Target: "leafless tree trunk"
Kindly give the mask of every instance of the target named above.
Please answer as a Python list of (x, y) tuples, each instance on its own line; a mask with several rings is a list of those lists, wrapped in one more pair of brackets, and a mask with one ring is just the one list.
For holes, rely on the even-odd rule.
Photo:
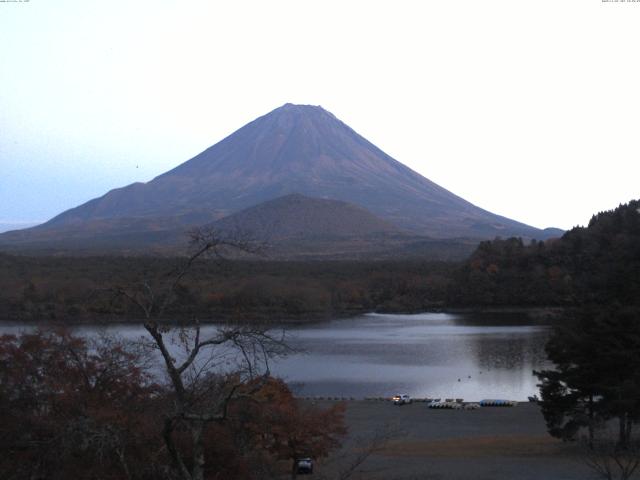
[[(254, 246), (242, 238), (221, 238), (213, 231), (196, 230), (191, 234), (194, 251), (181, 266), (165, 278), (159, 285), (146, 280), (137, 285), (115, 288), (115, 293), (126, 298), (136, 306), (144, 317), (143, 325), (151, 338), (151, 346), (159, 351), (173, 394), (173, 407), (164, 420), (163, 437), (176, 474), (183, 480), (203, 480), (205, 469), (204, 434), (208, 424), (225, 421), (230, 402), (241, 397), (250, 396), (260, 388), (260, 382), (255, 383), (251, 391), (241, 390), (247, 379), (267, 378), (269, 371), (269, 359), (289, 353), (284, 334), (274, 335), (265, 327), (247, 325), (218, 327), (204, 337), (198, 319), (193, 319), (190, 325), (171, 328), (159, 322), (175, 297), (176, 290), (197, 260), (210, 255), (221, 259), (223, 249), (231, 248), (249, 252), (254, 251)], [(233, 375), (227, 374), (222, 382), (213, 382), (211, 376), (216, 365), (210, 360), (215, 357), (216, 349), (231, 347), (238, 355), (239, 360)], [(190, 462), (186, 461), (176, 441), (175, 433), (178, 426), (186, 427), (192, 442)], [(179, 359), (171, 351), (172, 331), (177, 331), (178, 341), (185, 354)]]

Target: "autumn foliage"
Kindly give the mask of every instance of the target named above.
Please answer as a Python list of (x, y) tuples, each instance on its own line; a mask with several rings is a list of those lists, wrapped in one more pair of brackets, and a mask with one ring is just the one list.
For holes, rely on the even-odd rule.
[(101, 478), (120, 478), (137, 473), (136, 458), (148, 455), (147, 449), (155, 435), (153, 423), (146, 413), (152, 411), (160, 389), (142, 369), (140, 356), (121, 342), (106, 338), (99, 342), (90, 342), (63, 332), (38, 332), (19, 336), (6, 335), (0, 338), (0, 421), (2, 425), (0, 444), (3, 453), (0, 457), (0, 477), (5, 478), (90, 478), (95, 475), (95, 468), (99, 469)]
[(345, 404), (338, 404), (327, 410), (319, 410), (309, 406), (302, 406), (297, 402), (284, 382), (278, 379), (270, 379), (260, 390), (256, 396), (235, 405), (235, 418), (245, 424), (240, 426), (239, 430), (247, 432), (252, 436), (252, 443), (262, 451), (266, 452), (276, 460), (288, 461), (294, 468), (296, 459), (307, 457), (322, 458), (328, 456), (332, 450), (340, 446), (339, 439), (347, 433), (344, 424)]
[[(172, 410), (172, 392), (145, 369), (150, 357), (135, 345), (109, 337), (87, 340), (62, 331), (38, 332), (18, 336), (4, 335), (0, 340), (0, 479), (164, 479), (178, 478), (163, 438), (163, 420)], [(227, 478), (242, 479), (275, 478), (289, 472), (291, 461), (301, 454), (318, 458), (328, 455), (344, 434), (343, 407), (337, 406), (327, 411), (315, 410), (301, 406), (282, 381), (270, 378), (244, 383), (232, 402), (224, 419), (208, 424), (204, 432), (205, 456), (204, 478)], [(185, 453), (185, 459), (193, 445), (188, 431), (178, 424), (174, 439), (176, 447)], [(219, 377), (218, 385), (224, 385), (226, 377)]]

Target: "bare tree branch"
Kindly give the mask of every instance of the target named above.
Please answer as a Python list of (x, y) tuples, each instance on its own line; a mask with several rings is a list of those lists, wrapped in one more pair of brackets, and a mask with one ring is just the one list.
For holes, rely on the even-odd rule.
[(583, 452), (582, 458), (584, 463), (601, 478), (608, 480), (627, 480), (631, 478), (640, 466), (640, 442), (634, 441), (622, 447), (614, 440), (605, 436), (605, 438), (596, 439), (590, 442), (583, 442), (582, 448)]
[[(204, 468), (203, 432), (207, 423), (226, 421), (231, 402), (241, 399), (250, 398), (262, 388), (268, 377), (270, 358), (287, 354), (292, 351), (285, 343), (286, 337), (283, 331), (279, 336), (260, 326), (238, 326), (216, 327), (212, 333), (204, 336), (199, 322), (196, 318), (191, 325), (178, 327), (178, 342), (183, 346), (184, 358), (176, 358), (170, 349), (171, 327), (160, 324), (176, 297), (176, 293), (183, 280), (200, 258), (212, 256), (220, 261), (226, 248), (248, 253), (259, 253), (261, 246), (238, 234), (234, 236), (222, 236), (211, 229), (197, 229), (190, 232), (192, 252), (183, 263), (157, 282), (152, 282), (145, 278), (140, 283), (127, 286), (118, 286), (110, 289), (114, 295), (125, 299), (139, 309), (144, 318), (144, 327), (152, 339), (154, 348), (159, 351), (174, 394), (173, 410), (164, 418), (163, 439), (177, 475), (186, 480), (203, 480)], [(237, 375), (215, 376), (208, 370), (217, 350), (230, 346), (242, 359), (236, 366)], [(176, 429), (185, 427), (190, 433), (193, 445), (190, 460), (186, 461), (176, 443), (175, 436)], [(209, 350), (210, 355), (202, 360), (204, 350)], [(254, 379), (248, 386), (246, 379)], [(257, 375), (264, 372), (261, 378)]]

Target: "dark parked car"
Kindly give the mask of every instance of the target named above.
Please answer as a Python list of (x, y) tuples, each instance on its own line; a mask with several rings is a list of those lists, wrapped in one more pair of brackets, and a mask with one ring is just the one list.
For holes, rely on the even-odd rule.
[(310, 458), (302, 458), (297, 460), (296, 469), (297, 467), (297, 474), (312, 474), (313, 472), (313, 460)]

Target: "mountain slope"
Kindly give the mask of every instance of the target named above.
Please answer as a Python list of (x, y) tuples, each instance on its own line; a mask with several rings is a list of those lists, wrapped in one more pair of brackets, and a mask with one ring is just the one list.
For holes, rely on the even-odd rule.
[(298, 194), (290, 194), (270, 200), (220, 219), (211, 225), (222, 237), (248, 238), (263, 244), (262, 255), (270, 259), (304, 260), (335, 259), (351, 260), (360, 258), (377, 259), (416, 257), (434, 259), (462, 259), (472, 251), (472, 247), (463, 242), (446, 241), (442, 244), (423, 237), (411, 235), (359, 206), (341, 201), (308, 197)]
[(248, 233), (252, 238), (273, 241), (280, 241), (294, 239), (299, 240), (321, 238), (366, 236), (384, 234), (402, 234), (401, 230), (358, 206), (341, 201), (312, 198), (297, 194), (290, 194), (246, 209), (215, 222), (213, 226), (216, 230), (232, 232), (236, 231)]
[(287, 104), (255, 120), (190, 160), (146, 183), (137, 183), (115, 190), (59, 215), (43, 225), (28, 230), (0, 235), (0, 243), (25, 242), (36, 239), (59, 238), (67, 231), (101, 233), (168, 231), (208, 223), (253, 205), (292, 193), (344, 201), (363, 207), (375, 215), (405, 230), (435, 238), (467, 237), (480, 239), (514, 235), (526, 237), (545, 238), (549, 236), (547, 232), (491, 213), (475, 206), (432, 182), (390, 157), (321, 107)]

